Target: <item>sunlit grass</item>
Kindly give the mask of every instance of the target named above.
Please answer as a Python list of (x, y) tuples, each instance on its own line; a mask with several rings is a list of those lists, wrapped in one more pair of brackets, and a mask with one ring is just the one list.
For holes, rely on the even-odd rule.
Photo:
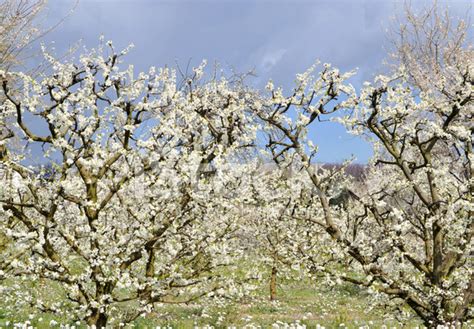
[[(369, 298), (364, 290), (349, 284), (333, 287), (329, 287), (322, 282), (310, 282), (306, 280), (281, 280), (278, 289), (278, 300), (273, 302), (269, 301), (268, 285), (264, 282), (259, 285), (253, 296), (231, 301), (223, 305), (216, 306), (211, 303), (198, 303), (183, 305), (162, 304), (155, 312), (144, 317), (140, 317), (131, 324), (136, 328), (153, 328), (157, 327), (188, 328), (209, 325), (215, 328), (226, 328), (232, 326), (239, 328), (251, 325), (268, 328), (277, 323), (298, 323), (309, 328), (315, 328), (319, 325), (328, 328), (358, 328), (366, 326), (373, 328), (380, 328), (384, 326), (388, 328), (407, 326), (413, 328), (422, 324), (414, 318), (403, 325), (379, 308), (371, 308)], [(73, 325), (77, 328), (84, 328), (84, 324), (69, 323), (62, 318), (48, 314), (42, 314), (34, 318), (28, 318), (30, 310), (24, 309), (11, 316), (2, 311), (4, 306), (0, 300), (0, 327), (7, 328), (13, 328), (12, 323), (30, 321), (32, 326), (39, 328), (59, 327), (56, 323)], [(49, 296), (61, 297), (58, 287), (51, 287), (41, 286), (42, 290)]]

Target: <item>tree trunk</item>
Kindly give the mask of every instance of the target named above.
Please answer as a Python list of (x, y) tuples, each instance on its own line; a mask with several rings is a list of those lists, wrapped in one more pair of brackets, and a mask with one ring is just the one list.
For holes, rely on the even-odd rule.
[(274, 265), (272, 268), (270, 282), (270, 300), (272, 301), (276, 300), (277, 279), (277, 269)]
[(423, 321), (425, 326), (428, 328), (435, 328), (433, 329), (440, 328), (459, 329), (463, 328), (463, 321), (461, 321), (453, 319), (439, 319), (434, 317), (431, 319), (426, 319)]
[(100, 313), (99, 309), (94, 309), (91, 314), (87, 319), (87, 324), (90, 326), (94, 326), (99, 329), (101, 328), (105, 328), (107, 323), (107, 315), (104, 313)]

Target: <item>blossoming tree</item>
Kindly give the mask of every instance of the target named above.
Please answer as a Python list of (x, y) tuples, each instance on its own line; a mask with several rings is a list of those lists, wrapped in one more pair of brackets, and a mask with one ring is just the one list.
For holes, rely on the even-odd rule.
[[(10, 89), (8, 75), (2, 73), (2, 88), (8, 99), (2, 107), (2, 119), (14, 117), (11, 133), (24, 141), (21, 153), (9, 148), (2, 157), (2, 168), (20, 178), (14, 188), (2, 187), (0, 198), (1, 209), (0, 226), (14, 242), (14, 260), (5, 265), (0, 274), (5, 278), (26, 278), (59, 288), (60, 298), (55, 299), (44, 294), (17, 291), (17, 286), (3, 287), (2, 295), (7, 296), (10, 289), (16, 306), (22, 299), (38, 311), (53, 312), (100, 327), (110, 324), (126, 323), (140, 315), (151, 311), (156, 303), (188, 302), (204, 296), (218, 298), (225, 290), (227, 295), (239, 289), (230, 276), (223, 278), (219, 268), (230, 266), (235, 258), (240, 256), (240, 247), (234, 242), (233, 233), (238, 227), (237, 215), (228, 201), (239, 187), (239, 159), (252, 147), (255, 134), (254, 123), (244, 110), (249, 97), (247, 90), (222, 78), (201, 83), (203, 65), (197, 68), (179, 89), (174, 70), (160, 69), (134, 75), (132, 66), (122, 72), (119, 68), (120, 59), (126, 52), (116, 53), (111, 43), (80, 57), (79, 63), (61, 63), (46, 54), (54, 70), (39, 82), (22, 73), (10, 73), (23, 82), (20, 90)], [(36, 147), (41, 150), (40, 160), (36, 160)]]
[[(272, 96), (255, 111), (268, 128), (268, 147), (275, 162), (283, 166), (298, 161), (316, 190), (321, 211), (309, 217), (309, 222), (322, 227), (331, 238), (329, 258), (348, 266), (330, 267), (326, 258), (308, 260), (314, 269), (329, 273), (334, 277), (367, 287), (387, 304), (389, 299), (409, 306), (429, 327), (473, 318), (474, 283), (472, 254), (473, 250), (473, 131), (473, 104), (472, 49), (456, 45), (457, 53), (452, 55), (452, 42), (447, 42), (444, 49), (447, 57), (439, 60), (435, 78), (430, 80), (421, 75), (426, 71), (408, 71), (402, 66), (391, 76), (379, 76), (374, 84), (367, 83), (358, 96), (345, 81), (349, 76), (327, 66), (314, 79), (310, 71), (297, 77), (297, 86), (288, 98), (270, 83), (268, 87)], [(340, 111), (348, 108), (350, 114), (339, 119), (351, 133), (368, 137), (374, 148), (374, 156), (370, 163), (365, 186), (346, 209), (331, 206), (332, 187), (341, 185), (344, 180), (334, 180), (311, 163), (318, 150), (307, 137), (307, 129), (325, 115)]]
[(310, 203), (309, 199), (313, 196), (311, 185), (295, 170), (297, 166), (290, 168), (281, 168), (267, 164), (265, 165), (257, 166), (254, 173), (246, 177), (247, 181), (241, 194), (245, 199), (241, 201), (242, 213), (242, 240), (248, 249), (246, 253), (253, 267), (262, 270), (256, 274), (269, 288), (269, 297), (271, 301), (277, 300), (279, 282), (280, 278), (303, 279), (308, 274), (303, 269), (304, 259), (319, 252), (320, 230), (307, 224), (302, 218), (303, 213), (301, 209)]

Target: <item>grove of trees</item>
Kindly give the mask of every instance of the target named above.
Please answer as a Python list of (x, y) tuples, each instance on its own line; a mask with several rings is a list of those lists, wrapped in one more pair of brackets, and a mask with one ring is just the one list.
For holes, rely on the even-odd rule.
[[(347, 81), (358, 72), (342, 72), (328, 64), (317, 64), (296, 77), (293, 90), (288, 94), (269, 81), (264, 91), (247, 85), (243, 76), (206, 73), (206, 61), (194, 69), (189, 76), (180, 76), (175, 69), (151, 67), (148, 72), (134, 72), (133, 66), (124, 67), (123, 58), (129, 50), (117, 51), (111, 42), (100, 41), (99, 46), (75, 60), (58, 60), (44, 51), (50, 69), (38, 77), (0, 67), (0, 159), (2, 178), (0, 193), (0, 285), (2, 298), (11, 301), (9, 312), (13, 314), (23, 307), (58, 314), (68, 319), (99, 327), (128, 323), (162, 303), (187, 303), (199, 300), (215, 304), (246, 295), (257, 278), (268, 281), (271, 300), (277, 299), (278, 276), (289, 275), (314, 278), (323, 276), (332, 282), (348, 282), (367, 290), (375, 301), (395, 309), (408, 307), (427, 327), (452, 324), (461, 325), (474, 317), (474, 53), (465, 24), (434, 8), (419, 17), (408, 11), (395, 43), (392, 70), (357, 89)], [(330, 118), (339, 122), (352, 134), (366, 138), (373, 147), (373, 157), (356, 176), (350, 174), (351, 162), (336, 166), (317, 166), (318, 143), (308, 138), (308, 132)], [(44, 287), (53, 287), (59, 294), (44, 295)]]

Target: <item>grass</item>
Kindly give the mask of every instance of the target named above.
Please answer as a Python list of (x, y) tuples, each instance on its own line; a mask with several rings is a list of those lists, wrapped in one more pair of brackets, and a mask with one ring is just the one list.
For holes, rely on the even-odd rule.
[[(308, 328), (315, 328), (319, 325), (328, 328), (359, 328), (365, 326), (373, 328), (380, 328), (384, 325), (389, 328), (404, 326), (391, 317), (384, 317), (384, 310), (370, 307), (370, 303), (367, 295), (363, 290), (351, 285), (342, 285), (331, 288), (321, 283), (305, 281), (286, 280), (281, 282), (278, 288), (278, 299), (274, 302), (268, 301), (268, 288), (266, 284), (260, 285), (252, 298), (246, 298), (219, 306), (210, 304), (171, 305), (167, 304), (162, 305), (157, 311), (142, 318), (137, 319), (132, 325), (136, 328), (153, 328), (157, 327), (188, 328), (209, 325), (215, 328), (226, 328), (230, 326), (240, 327), (251, 325), (268, 328), (277, 323), (297, 323), (304, 324)], [(28, 318), (28, 310), (19, 310), (13, 319), (2, 311), (2, 303), (0, 299), (0, 327), (13, 329), (12, 322), (22, 322), (29, 320), (34, 327), (41, 328), (50, 328), (50, 321), (54, 320), (60, 323), (66, 324), (65, 320), (46, 313), (32, 319)], [(406, 326), (412, 328), (422, 325), (414, 318)], [(75, 328), (85, 327), (80, 325)], [(6, 325), (9, 320), (10, 326)]]
[[(242, 327), (246, 325), (253, 325), (268, 328), (277, 323), (297, 323), (304, 324), (308, 328), (315, 328), (319, 325), (328, 328), (358, 328), (365, 326), (380, 328), (384, 325), (388, 328), (396, 327), (400, 328), (402, 324), (391, 318), (384, 319), (382, 309), (376, 309), (366, 312), (370, 307), (368, 299), (364, 292), (347, 286), (343, 286), (332, 289), (323, 286), (319, 286), (306, 282), (291, 282), (279, 287), (279, 299), (275, 302), (269, 302), (264, 285), (260, 288), (258, 294), (250, 303), (232, 303), (224, 307), (206, 308), (198, 305), (180, 306), (164, 306), (160, 315), (152, 315), (136, 324), (141, 328), (153, 326), (171, 326), (175, 328), (190, 328), (196, 325), (198, 326), (211, 325), (216, 328), (226, 328), (230, 326)], [(413, 328), (420, 325), (419, 321), (413, 320), (408, 325)]]

